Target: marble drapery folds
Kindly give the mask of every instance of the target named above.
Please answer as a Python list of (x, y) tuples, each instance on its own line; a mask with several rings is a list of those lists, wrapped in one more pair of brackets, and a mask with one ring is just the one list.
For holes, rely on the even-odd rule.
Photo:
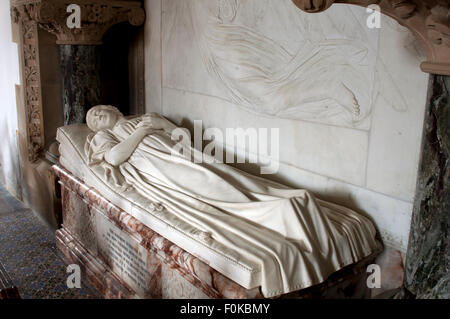
[(106, 182), (119, 188), (133, 188), (138, 193), (153, 202), (161, 203), (167, 210), (158, 212), (162, 218), (188, 224), (192, 232), (213, 247), (216, 242), (227, 248), (238, 260), (244, 256), (261, 269), (261, 284), (264, 297), (271, 297), (308, 287), (322, 282), (332, 273), (369, 255), (377, 249), (374, 226), (368, 219), (348, 209), (334, 209), (324, 202), (320, 204), (308, 190), (294, 189), (250, 175), (225, 164), (215, 161), (211, 163), (194, 163), (191, 158), (173, 153), (176, 144), (168, 133), (159, 131), (145, 137), (128, 160), (116, 168), (105, 161), (105, 154), (113, 147), (131, 135), (143, 118), (139, 117), (118, 124), (111, 130), (104, 130), (90, 136), (86, 144), (86, 153), (91, 170)]

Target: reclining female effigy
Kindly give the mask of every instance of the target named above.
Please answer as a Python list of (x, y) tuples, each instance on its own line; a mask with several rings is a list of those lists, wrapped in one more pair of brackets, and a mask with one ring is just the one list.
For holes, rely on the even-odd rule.
[[(97, 201), (103, 202), (103, 217), (117, 222), (119, 229), (99, 231), (103, 221), (91, 222), (91, 237), (98, 241), (95, 250), (118, 277), (133, 287), (127, 287), (139, 297), (171, 297), (160, 293), (153, 294), (148, 291), (160, 291), (165, 284), (158, 273), (159, 264), (149, 272), (148, 260), (139, 263), (139, 251), (148, 244), (164, 262), (171, 253), (142, 234), (143, 227), (176, 250), (182, 250), (204, 268), (212, 269), (215, 276), (196, 274), (189, 280), (211, 297), (274, 297), (298, 291), (323, 283), (331, 275), (345, 267), (374, 257), (380, 250), (374, 225), (365, 217), (349, 209), (317, 199), (307, 190), (289, 188), (283, 185), (251, 175), (214, 159), (198, 164), (182, 153), (174, 151), (178, 142), (172, 139), (171, 132), (177, 127), (159, 114), (154, 113), (126, 119), (118, 110), (110, 106), (96, 106), (87, 113), (87, 124), (64, 127), (58, 130), (62, 168), (54, 168), (59, 176), (75, 174), (71, 180), (84, 186), (84, 192), (78, 187), (71, 187), (89, 203), (95, 196)], [(86, 229), (70, 230), (70, 221), (63, 220), (63, 230), (76, 241), (86, 237)], [(218, 276), (238, 291), (235, 295), (217, 291)], [(129, 243), (117, 232), (132, 227), (128, 234), (138, 240), (140, 246), (133, 252), (134, 245)], [(69, 205), (64, 204), (64, 218), (80, 223), (69, 211)], [(115, 207), (124, 214), (111, 218), (111, 207)], [(131, 227), (120, 225), (125, 219), (133, 220)], [(193, 148), (191, 153), (199, 152)], [(89, 249), (91, 255), (97, 254)], [(74, 160), (78, 156), (82, 161)]]

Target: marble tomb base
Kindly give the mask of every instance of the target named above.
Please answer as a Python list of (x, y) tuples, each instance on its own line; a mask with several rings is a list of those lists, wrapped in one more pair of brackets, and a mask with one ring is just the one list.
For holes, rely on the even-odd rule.
[[(82, 271), (83, 280), (87, 279), (105, 298), (221, 298), (242, 299), (263, 298), (259, 288), (248, 290), (223, 275), (209, 266), (207, 261), (202, 260), (177, 246), (110, 202), (98, 192), (60, 166), (56, 165), (51, 169), (59, 180), (61, 188), (62, 210), (62, 228), (56, 231), (57, 244), (67, 263), (79, 265)], [(370, 290), (366, 284), (368, 265), (374, 262), (378, 252), (357, 263), (346, 267), (335, 273), (321, 284), (295, 292), (279, 296), (281, 298), (370, 298)]]

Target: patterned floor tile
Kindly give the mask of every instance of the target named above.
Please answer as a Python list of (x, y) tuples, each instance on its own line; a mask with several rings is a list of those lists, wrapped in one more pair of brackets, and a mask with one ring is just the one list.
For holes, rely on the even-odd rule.
[(54, 232), (48, 229), (32, 211), (26, 208), (6, 191), (0, 183), (0, 259), (13, 282), (18, 287), (22, 298), (27, 299), (84, 299), (101, 298), (96, 292), (84, 282), (81, 289), (69, 289), (66, 284), (67, 276), (65, 264), (58, 254), (55, 242)]

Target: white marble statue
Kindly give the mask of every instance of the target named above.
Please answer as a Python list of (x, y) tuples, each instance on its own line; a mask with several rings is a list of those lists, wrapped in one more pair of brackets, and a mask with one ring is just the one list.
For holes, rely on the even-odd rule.
[(376, 247), (374, 226), (368, 219), (348, 209), (318, 200), (307, 190), (289, 188), (283, 185), (251, 175), (223, 163), (195, 163), (189, 158), (174, 154), (173, 149), (177, 142), (172, 140), (170, 133), (176, 126), (159, 114), (154, 113), (127, 119), (113, 106), (96, 106), (87, 113), (87, 124), (93, 132), (85, 143), (89, 167), (103, 173), (104, 181), (123, 187), (130, 187), (150, 201), (162, 204), (165, 208), (164, 215), (177, 217), (180, 222), (187, 223), (192, 227), (192, 234), (201, 234), (200, 238), (212, 248), (216, 242), (235, 252), (236, 256), (245, 256), (261, 267), (262, 292), (267, 298), (308, 287), (323, 281), (332, 273), (371, 254)]

